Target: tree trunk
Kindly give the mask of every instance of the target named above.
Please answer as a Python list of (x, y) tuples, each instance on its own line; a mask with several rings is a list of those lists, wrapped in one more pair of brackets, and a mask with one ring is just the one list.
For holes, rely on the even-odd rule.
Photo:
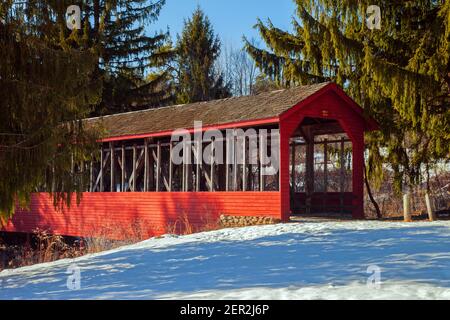
[(367, 175), (366, 165), (364, 163), (364, 180), (368, 193), (369, 198), (373, 205), (375, 209), (376, 213), (378, 219), (381, 219), (382, 217), (380, 209), (378, 204), (374, 198), (372, 193), (371, 189)]
[(94, 0), (93, 8), (94, 16), (94, 36), (97, 41), (99, 38), (98, 31), (99, 33), (100, 19), (100, 0)]

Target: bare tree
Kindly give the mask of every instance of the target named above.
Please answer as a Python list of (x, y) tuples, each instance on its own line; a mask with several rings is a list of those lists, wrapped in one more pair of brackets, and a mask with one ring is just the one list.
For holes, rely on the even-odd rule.
[(241, 49), (235, 49), (230, 45), (225, 45), (222, 51), (222, 56), (216, 68), (224, 75), (224, 82), (230, 86), (233, 96), (253, 95), (253, 88), (257, 74), (258, 74), (256, 65), (245, 50)]

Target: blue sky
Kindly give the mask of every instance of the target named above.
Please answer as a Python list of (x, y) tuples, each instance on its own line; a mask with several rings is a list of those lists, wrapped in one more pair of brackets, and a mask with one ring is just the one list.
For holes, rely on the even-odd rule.
[(148, 27), (150, 33), (155, 30), (166, 30), (168, 26), (172, 37), (176, 40), (176, 34), (181, 32), (184, 19), (189, 18), (198, 5), (199, 5), (209, 18), (214, 28), (216, 34), (218, 34), (224, 44), (239, 48), (242, 46), (242, 36), (244, 35), (249, 39), (255, 38), (262, 46), (258, 33), (253, 27), (258, 17), (264, 21), (269, 17), (276, 27), (286, 30), (291, 30), (291, 18), (295, 13), (295, 5), (293, 0), (166, 0), (166, 4), (162, 10), (158, 21)]

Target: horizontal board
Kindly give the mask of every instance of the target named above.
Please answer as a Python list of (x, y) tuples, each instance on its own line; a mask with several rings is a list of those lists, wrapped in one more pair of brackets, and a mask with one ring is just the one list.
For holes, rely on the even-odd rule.
[(142, 239), (163, 234), (174, 229), (182, 233), (187, 223), (197, 229), (216, 220), (222, 214), (248, 216), (268, 216), (280, 219), (280, 192), (274, 192), (136, 192), (112, 193), (104, 192), (100, 193), (84, 193), (80, 205), (73, 201), (71, 207), (60, 210), (55, 209), (51, 197), (46, 193), (33, 194), (28, 210), (18, 209), (12, 220), (5, 226), (4, 231), (29, 233), (37, 229), (45, 230), (51, 233), (70, 236), (89, 237), (104, 237), (121, 240), (138, 237)]

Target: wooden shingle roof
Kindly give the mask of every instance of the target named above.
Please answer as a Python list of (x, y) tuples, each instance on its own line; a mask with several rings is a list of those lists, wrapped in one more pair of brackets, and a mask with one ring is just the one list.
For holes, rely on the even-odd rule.
[(276, 117), (297, 104), (330, 84), (330, 82), (322, 83), (269, 92), (251, 96), (235, 97), (211, 101), (163, 107), (86, 119), (86, 125), (99, 125), (105, 129), (108, 137), (116, 137), (163, 132), (183, 128), (187, 129), (193, 127), (194, 121), (202, 121), (203, 126), (212, 126), (230, 123), (267, 119)]

